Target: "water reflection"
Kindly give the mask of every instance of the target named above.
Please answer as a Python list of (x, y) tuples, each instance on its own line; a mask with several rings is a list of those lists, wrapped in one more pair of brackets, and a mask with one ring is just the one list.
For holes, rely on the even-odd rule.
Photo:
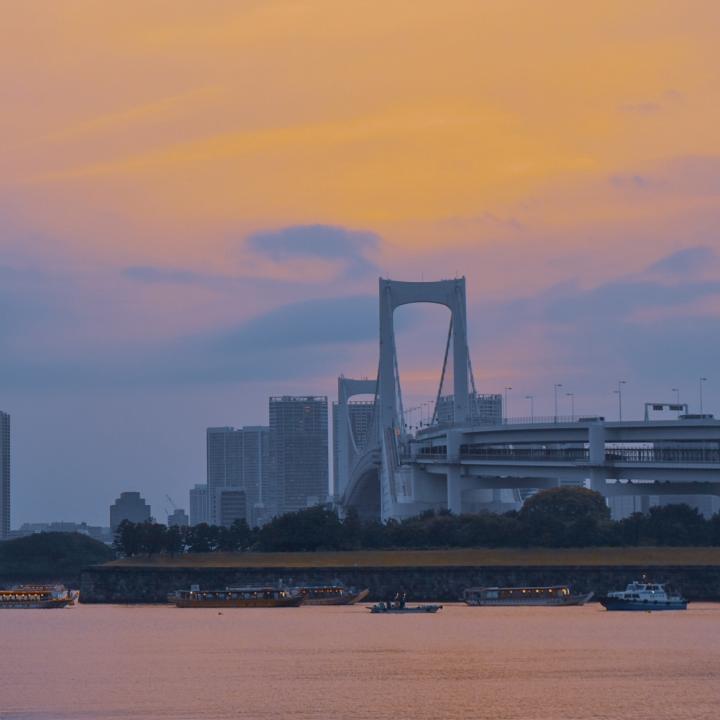
[(375, 720), (458, 718), (543, 719), (646, 718), (655, 720), (716, 717), (720, 691), (715, 680), (720, 672), (720, 605), (695, 604), (685, 613), (607, 613), (596, 605), (573, 608), (472, 608), (448, 605), (438, 615), (376, 616), (361, 607), (310, 607), (291, 609), (182, 610), (170, 607), (83, 606), (60, 611), (6, 611), (0, 614), (0, 718), (97, 718), (101, 720), (128, 718), (371, 718)]

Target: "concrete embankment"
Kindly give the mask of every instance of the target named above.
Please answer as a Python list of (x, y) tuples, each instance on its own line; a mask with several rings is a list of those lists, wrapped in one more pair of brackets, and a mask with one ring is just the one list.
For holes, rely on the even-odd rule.
[(720, 601), (720, 565), (675, 565), (560, 565), (427, 566), (249, 567), (202, 567), (147, 565), (106, 565), (87, 568), (81, 573), (80, 598), (82, 603), (165, 603), (167, 594), (178, 589), (189, 589), (194, 583), (204, 589), (220, 589), (230, 586), (274, 585), (281, 581), (286, 584), (313, 584), (340, 581), (350, 586), (370, 588), (370, 600), (386, 599), (399, 590), (404, 590), (412, 600), (457, 601), (465, 588), (473, 586), (520, 586), (570, 584), (576, 592), (595, 592), (598, 596), (610, 590), (624, 588), (627, 583), (646, 574), (650, 580), (669, 583), (692, 600)]

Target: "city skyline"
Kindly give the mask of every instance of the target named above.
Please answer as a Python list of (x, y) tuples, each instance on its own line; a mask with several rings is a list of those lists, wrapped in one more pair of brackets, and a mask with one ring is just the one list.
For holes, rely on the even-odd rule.
[[(169, 15), (156, 7), (111, 7), (81, 2), (79, 16), (57, 2), (14, 3), (4, 10), (3, 114), (0, 123), (0, 252), (0, 407), (13, 417), (13, 525), (51, 518), (101, 523), (107, 503), (126, 487), (143, 486), (154, 508), (204, 479), (204, 428), (266, 424), (267, 396), (298, 393), (333, 397), (337, 375), (370, 376), (377, 370), (376, 279), (468, 278), (469, 341), (479, 393), (507, 393), (511, 416), (538, 415), (554, 415), (554, 384), (562, 384), (558, 409), (616, 417), (618, 380), (623, 380), (623, 414), (641, 418), (644, 402), (679, 399), (699, 408), (699, 378), (706, 377), (703, 402), (710, 413), (719, 406), (717, 319), (720, 290), (720, 138), (720, 91), (714, 74), (718, 4), (696, 1), (692, 8), (649, 3), (558, 4), (552, 14), (537, 3), (455, 3), (452, 12), (431, 3), (372, 8), (362, 3), (319, 2), (287, 19), (285, 3), (217, 3), (210, 8), (184, 4)], [(448, 315), (437, 307), (398, 311), (399, 361), (408, 407), (431, 400), (443, 353), (423, 349), (441, 347)]]

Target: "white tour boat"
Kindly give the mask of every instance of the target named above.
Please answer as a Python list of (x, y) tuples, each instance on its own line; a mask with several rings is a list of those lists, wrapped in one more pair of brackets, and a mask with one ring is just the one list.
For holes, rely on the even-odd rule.
[(608, 610), (645, 611), (670, 610), (685, 610), (687, 606), (687, 600), (679, 595), (669, 595), (665, 589), (665, 584), (634, 581), (627, 585), (624, 591), (609, 592), (606, 597), (600, 598), (600, 603)]

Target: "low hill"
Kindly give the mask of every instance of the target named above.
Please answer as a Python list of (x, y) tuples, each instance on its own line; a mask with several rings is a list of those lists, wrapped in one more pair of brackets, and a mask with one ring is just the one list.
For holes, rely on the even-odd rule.
[(36, 580), (44, 580), (59, 579), (68, 580), (78, 577), (82, 568), (88, 565), (103, 563), (113, 559), (114, 553), (112, 549), (100, 542), (79, 533), (50, 532), (34, 534), (26, 537), (0, 542), (0, 578)]

